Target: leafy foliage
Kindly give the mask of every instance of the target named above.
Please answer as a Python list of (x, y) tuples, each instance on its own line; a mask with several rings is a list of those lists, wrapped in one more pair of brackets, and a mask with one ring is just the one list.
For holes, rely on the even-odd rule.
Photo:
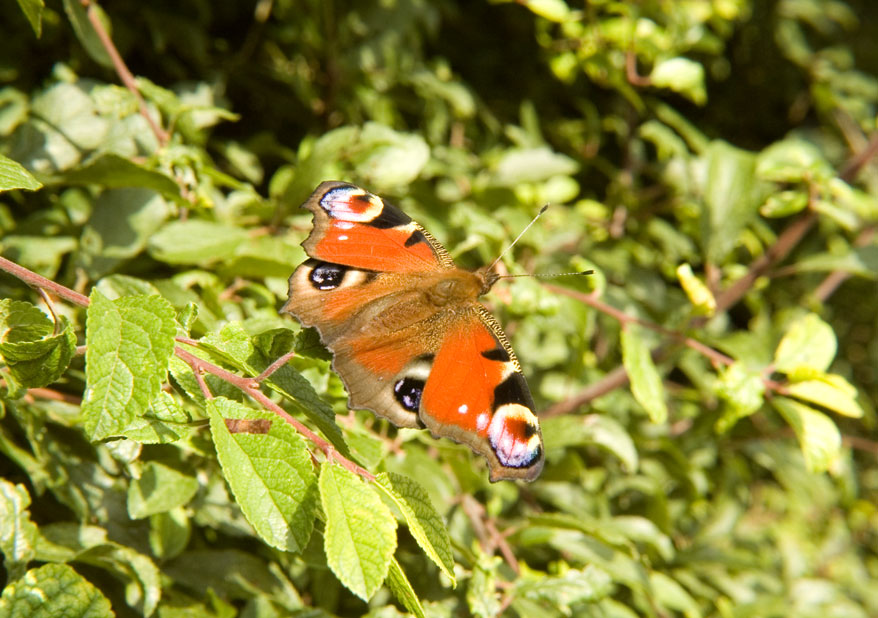
[[(866, 25), (878, 19), (878, 7), (855, 0), (800, 0), (651, 3), (549, 0), (214, 3), (203, 4), (20, 0), (6, 7), (0, 31), (0, 254), (0, 352), (0, 615), (157, 616), (415, 615), (420, 616), (866, 616), (878, 614), (877, 346), (878, 54)], [(548, 201), (554, 204), (499, 266), (516, 274), (595, 270), (593, 276), (503, 281), (488, 302), (508, 330), (540, 409), (548, 465), (534, 484), (488, 483), (484, 464), (467, 449), (416, 430), (398, 430), (364, 412), (347, 413), (345, 392), (315, 334), (278, 315), (311, 218), (296, 208), (320, 181), (348, 179), (396, 201), (469, 267), (489, 263)]]

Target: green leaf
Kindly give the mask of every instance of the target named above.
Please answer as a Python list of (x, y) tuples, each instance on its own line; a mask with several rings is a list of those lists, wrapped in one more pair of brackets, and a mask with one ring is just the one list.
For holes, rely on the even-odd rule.
[(321, 498), (326, 520), (324, 547), (329, 567), (345, 587), (365, 601), (369, 600), (388, 575), (391, 561), (396, 548), (396, 520), (372, 488), (366, 485), (358, 476), (340, 466), (326, 463), (321, 466), (319, 481)]
[(502, 561), (498, 556), (479, 555), (467, 586), (466, 599), (471, 614), (476, 618), (491, 618), (500, 615), (501, 607), (496, 588), (497, 570)]
[(693, 314), (698, 315), (712, 316), (715, 311), (716, 307), (716, 300), (708, 287), (699, 279), (694, 274), (689, 264), (682, 264), (676, 268), (676, 273), (682, 287), (694, 309)]
[(538, 576), (536, 572), (527, 572), (523, 577), (516, 581), (514, 589), (516, 595), (535, 601), (548, 603), (559, 610), (565, 615), (574, 615), (571, 606), (583, 603), (594, 603), (608, 596), (613, 589), (613, 581), (609, 574), (593, 565), (588, 565), (583, 569), (567, 569), (561, 575)]
[(177, 556), (185, 550), (191, 538), (191, 527), (188, 512), (183, 506), (175, 509), (150, 516), (149, 546), (154, 556), (161, 560), (168, 560)]
[(415, 180), (430, 158), (430, 148), (420, 135), (401, 133), (378, 123), (370, 122), (365, 124), (360, 134), (359, 147), (363, 149), (363, 154), (356, 163), (357, 175), (366, 179), (369, 185), (377, 190), (407, 185)]
[(697, 618), (702, 615), (698, 604), (684, 587), (661, 571), (652, 571), (650, 575), (650, 586), (658, 603), (667, 608), (680, 611), (688, 618)]
[(773, 397), (770, 402), (778, 410), (797, 435), (805, 460), (808, 470), (812, 472), (823, 472), (828, 470), (836, 464), (840, 456), (841, 450), (841, 437), (837, 426), (824, 414), (797, 401), (783, 397)]
[(760, 152), (757, 159), (756, 174), (760, 177), (774, 182), (783, 183), (800, 182), (834, 177), (835, 173), (833, 166), (828, 162), (816, 145), (803, 139), (794, 137), (774, 143)]
[(183, 506), (189, 502), (198, 490), (199, 484), (196, 479), (155, 461), (149, 461), (143, 467), (140, 478), (133, 479), (128, 488), (127, 505), (129, 515), (133, 519), (139, 519), (155, 514), (169, 511), (179, 506)]
[(76, 343), (76, 335), (65, 317), (59, 317), (58, 334), (54, 334), (55, 327), (42, 311), (26, 302), (3, 299), (0, 303), (0, 356), (6, 364), (6, 368), (15, 380), (26, 389), (45, 386), (59, 379), (66, 370), (75, 353)]
[(433, 506), (427, 493), (419, 483), (405, 476), (391, 472), (378, 475), (377, 484), (402, 512), (410, 532), (418, 544), (430, 558), (452, 581), (452, 585), (456, 585), (456, 579), (453, 572), (454, 564), (450, 538), (441, 517)]
[(36, 37), (40, 39), (42, 31), (42, 15), (45, 5), (44, 0), (18, 0), (18, 4), (32, 28)]
[(639, 327), (629, 324), (622, 331), (621, 340), (623, 363), (631, 383), (631, 390), (634, 397), (648, 413), (652, 423), (666, 423), (668, 412), (665, 399), (665, 392), (660, 375), (652, 360), (648, 346), (641, 336)]
[(39, 534), (37, 528), (31, 520), (28, 508), (32, 502), (26, 487), (21, 484), (13, 484), (4, 479), (0, 479), (0, 550), (4, 557), (4, 566), (7, 572), (8, 580), (13, 580), (23, 575), (28, 562), (34, 559), (35, 555), (34, 547)]
[[(79, 0), (63, 0), (64, 9), (77, 37), (91, 58), (98, 63), (106, 67), (112, 67), (112, 60), (97, 34), (89, 19), (87, 10)], [(109, 20), (103, 10), (97, 4), (91, 3), (90, 8), (96, 12), (107, 33), (111, 35)]]
[(856, 401), (857, 390), (841, 376), (834, 374), (823, 374), (814, 379), (792, 382), (786, 387), (789, 394), (803, 400), (822, 406), (839, 414), (853, 418), (860, 418), (865, 414), (862, 408)]
[(114, 616), (109, 600), (94, 586), (69, 566), (64, 564), (47, 564), (29, 571), (23, 577), (9, 584), (3, 591), (0, 601), (0, 615), (9, 618), (54, 618), (60, 616), (67, 618), (109, 618)]
[(78, 257), (91, 276), (97, 278), (113, 270), (127, 260), (141, 254), (151, 238), (160, 228), (170, 213), (170, 206), (160, 195), (149, 189), (134, 188), (104, 190), (95, 201), (93, 211), (83, 232), (81, 243), (82, 251)]
[(52, 181), (68, 185), (81, 184), (93, 184), (108, 188), (140, 188), (149, 189), (170, 198), (180, 198), (180, 187), (172, 178), (161, 172), (153, 170), (129, 160), (116, 154), (109, 153), (99, 157), (84, 167), (75, 169), (60, 175)]
[(85, 429), (92, 440), (98, 440), (121, 433), (133, 420), (144, 415), (152, 401), (157, 397), (167, 376), (168, 362), (173, 351), (176, 328), (173, 307), (160, 296), (129, 296), (110, 301), (97, 290), (92, 290), (86, 324), (86, 374), (87, 386), (83, 409)]
[(650, 75), (652, 86), (668, 88), (683, 95), (698, 105), (702, 105), (707, 99), (705, 84), (705, 78), (704, 67), (699, 63), (684, 57), (675, 57), (656, 63)]
[(721, 432), (728, 431), (739, 420), (756, 412), (764, 402), (765, 383), (759, 371), (749, 369), (745, 363), (736, 362), (719, 370), (719, 379), (715, 387), (717, 393), (728, 405), (728, 409), (721, 419), (717, 422), (717, 430)]
[(193, 219), (186, 221), (176, 221), (167, 225), (151, 238), (149, 244), (150, 254), (156, 259), (171, 264), (195, 264), (206, 265), (232, 257), (239, 246), (247, 241), (248, 236), (246, 231), (240, 228), (204, 220)]
[(34, 191), (44, 186), (38, 181), (19, 163), (0, 154), (0, 192), (16, 189), (22, 189)]
[(561, 449), (571, 446), (595, 445), (605, 449), (620, 459), (626, 472), (633, 473), (638, 469), (639, 462), (636, 448), (630, 435), (620, 423), (611, 417), (605, 415), (592, 414), (582, 417), (570, 415), (553, 417), (540, 422), (544, 442), (548, 450)]
[(558, 22), (562, 22), (570, 18), (571, 12), (570, 8), (564, 0), (522, 0), (521, 3), (534, 13), (548, 20)]
[(713, 141), (705, 153), (707, 169), (707, 174), (704, 192), (705, 207), (702, 217), (702, 244), (710, 261), (720, 263), (731, 250), (738, 244), (740, 232), (753, 220), (761, 203), (754, 178), (756, 159), (752, 153), (736, 148), (722, 141)]
[(410, 613), (419, 618), (427, 618), (424, 609), (412, 586), (395, 557), (391, 561), (386, 582), (388, 587), (397, 599)]
[(176, 442), (190, 435), (197, 430), (190, 416), (169, 393), (162, 391), (150, 404), (149, 408), (143, 416), (133, 420), (121, 433), (124, 437), (146, 444), (163, 444)]
[(811, 313), (804, 316), (792, 323), (776, 349), (774, 363), (777, 371), (789, 374), (803, 371), (823, 373), (829, 367), (835, 356), (837, 348), (836, 337), (832, 327), (815, 314)]
[(776, 218), (785, 217), (801, 211), (808, 205), (808, 194), (804, 191), (787, 190), (771, 194), (760, 208), (760, 214), (765, 217), (772, 218)]
[(537, 148), (509, 150), (505, 153), (497, 165), (495, 176), (495, 184), (499, 186), (514, 186), (527, 182), (539, 182), (555, 176), (571, 175), (578, 171), (579, 165), (576, 161), (565, 155), (554, 152), (547, 147), (535, 147)]
[[(311, 535), (317, 508), (317, 484), (312, 462), (304, 441), (291, 426), (269, 412), (256, 410), (223, 398), (208, 400), (211, 430), (224, 475), (248, 521), (266, 543), (283, 551), (300, 552), (305, 548)], [(271, 425), (268, 434), (230, 433), (223, 419), (249, 419), (262, 418), (270, 421)]]

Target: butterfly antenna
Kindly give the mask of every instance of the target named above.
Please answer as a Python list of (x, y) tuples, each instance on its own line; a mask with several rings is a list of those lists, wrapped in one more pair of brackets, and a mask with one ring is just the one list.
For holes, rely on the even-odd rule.
[(498, 256), (490, 265), (487, 270), (491, 272), (504, 255), (509, 252), (509, 251), (536, 222), (546, 211), (550, 204), (545, 204), (530, 222), (519, 234)]
[(497, 278), (533, 277), (548, 278), (566, 276), (574, 276), (591, 275), (595, 272), (592, 268), (588, 270), (572, 272), (556, 273), (515, 274), (503, 275)]

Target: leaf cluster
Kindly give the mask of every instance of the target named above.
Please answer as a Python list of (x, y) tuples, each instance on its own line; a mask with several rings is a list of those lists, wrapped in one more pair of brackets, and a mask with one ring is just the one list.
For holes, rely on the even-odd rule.
[[(869, 29), (878, 7), (852, 0), (638, 2), (541, 0), (204, 3), (17, 0), (0, 21), (0, 476), (0, 616), (399, 616), (813, 616), (878, 615), (877, 345), (878, 57)], [(548, 464), (536, 483), (488, 483), (484, 464), (466, 448), (347, 409), (344, 390), (315, 334), (278, 314), (311, 221), (298, 207), (320, 181), (347, 179), (393, 200), (434, 234), (463, 266), (489, 263), (545, 203), (553, 205), (499, 266), (516, 274), (595, 270), (589, 277), (507, 279), (487, 299), (511, 338), (539, 407)]]

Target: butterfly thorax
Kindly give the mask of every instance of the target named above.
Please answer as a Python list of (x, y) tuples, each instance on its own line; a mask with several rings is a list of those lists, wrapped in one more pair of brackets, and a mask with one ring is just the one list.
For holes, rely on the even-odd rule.
[(438, 308), (471, 303), (489, 291), (491, 287), (497, 278), (496, 273), (482, 269), (473, 272), (457, 268), (436, 273), (426, 277), (423, 283), (423, 294), (428, 303)]

